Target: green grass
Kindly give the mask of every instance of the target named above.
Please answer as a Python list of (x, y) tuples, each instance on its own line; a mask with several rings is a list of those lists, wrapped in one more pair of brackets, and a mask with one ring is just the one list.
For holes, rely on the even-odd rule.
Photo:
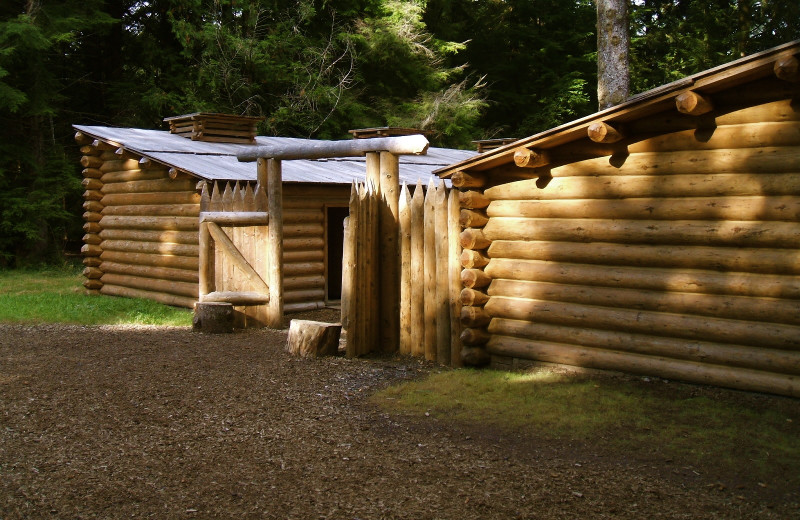
[(0, 323), (64, 323), (90, 325), (109, 324), (133, 324), (191, 326), (192, 315), (189, 310), (167, 306), (148, 300), (123, 298), (87, 294), (81, 284), (83, 280), (78, 267), (66, 266), (62, 268), (45, 268), (34, 270), (10, 270), (0, 271)]
[(402, 413), (416, 415), (428, 414), (442, 419), (490, 426), (511, 432), (524, 432), (542, 439), (586, 442), (603, 449), (633, 455), (685, 461), (689, 464), (704, 464), (743, 470), (756, 477), (766, 479), (776, 471), (784, 470), (800, 483), (800, 437), (796, 434), (800, 420), (800, 407), (794, 399), (715, 389), (659, 380), (648, 382), (635, 378), (559, 374), (546, 370), (515, 372), (458, 370), (438, 373), (420, 381), (415, 381), (388, 388), (372, 398), (381, 406)]

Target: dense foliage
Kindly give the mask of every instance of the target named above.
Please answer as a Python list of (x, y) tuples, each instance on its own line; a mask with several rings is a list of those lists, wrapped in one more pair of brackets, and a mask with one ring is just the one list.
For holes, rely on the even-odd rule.
[[(0, 9), (0, 265), (38, 262), (62, 251), (68, 236), (76, 247), (80, 236), (80, 176), (71, 123), (163, 128), (163, 117), (201, 110), (266, 116), (261, 133), (322, 138), (345, 138), (347, 129), (389, 125), (429, 129), (435, 144), (468, 148), (471, 139), (528, 135), (592, 112), (596, 108), (595, 7), (589, 0), (4, 0)], [(795, 0), (636, 0), (631, 3), (631, 77), (634, 91), (641, 91), (726, 61), (800, 37), (800, 4)]]

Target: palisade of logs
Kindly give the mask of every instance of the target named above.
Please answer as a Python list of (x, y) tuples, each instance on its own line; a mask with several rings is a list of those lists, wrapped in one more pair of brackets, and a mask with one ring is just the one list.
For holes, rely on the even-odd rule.
[[(342, 299), (343, 305), (343, 325), (347, 332), (347, 353), (351, 357), (386, 348), (377, 324), (391, 321), (383, 314), (389, 314), (400, 323), (396, 338), (399, 354), (420, 357), (445, 365), (461, 366), (460, 311), (461, 268), (458, 262), (459, 203), (456, 190), (448, 190), (444, 184), (438, 185), (431, 181), (427, 189), (419, 182), (411, 193), (405, 184), (399, 189), (396, 225), (384, 228), (379, 224), (381, 211), (385, 211), (386, 195), (380, 193), (370, 181), (365, 184), (353, 185), (350, 203), (350, 215), (346, 222)], [(399, 263), (396, 268), (384, 264), (379, 245), (383, 233), (391, 233), (397, 237)], [(397, 292), (392, 295), (388, 305), (384, 281), (396, 282), (392, 270), (396, 272)], [(368, 179), (370, 170), (368, 155)]]
[[(710, 95), (685, 91), (676, 97), (674, 114), (656, 114), (619, 128), (601, 121), (589, 126), (586, 139), (549, 150), (548, 166), (533, 170), (522, 180), (480, 184), (493, 172), (465, 172), (452, 178), (470, 189), (462, 194), (462, 293), (465, 353), (483, 347), (501, 365), (515, 358), (628, 371), (800, 397), (800, 219), (800, 113), (797, 109), (797, 83), (787, 84), (771, 78), (737, 91)], [(620, 144), (612, 156), (585, 158), (587, 142)]]

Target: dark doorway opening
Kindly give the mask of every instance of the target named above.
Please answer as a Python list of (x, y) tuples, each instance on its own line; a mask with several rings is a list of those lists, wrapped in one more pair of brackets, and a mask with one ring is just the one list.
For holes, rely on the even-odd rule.
[(349, 214), (349, 207), (326, 207), (327, 234), (327, 300), (341, 300), (341, 295), (342, 267), (344, 231), (343, 226), (344, 220)]

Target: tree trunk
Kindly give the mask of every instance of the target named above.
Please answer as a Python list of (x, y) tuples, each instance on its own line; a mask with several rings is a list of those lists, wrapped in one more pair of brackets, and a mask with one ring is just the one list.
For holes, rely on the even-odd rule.
[(597, 23), (598, 99), (599, 111), (623, 102), (629, 95), (629, 37), (627, 0), (597, 0)]

